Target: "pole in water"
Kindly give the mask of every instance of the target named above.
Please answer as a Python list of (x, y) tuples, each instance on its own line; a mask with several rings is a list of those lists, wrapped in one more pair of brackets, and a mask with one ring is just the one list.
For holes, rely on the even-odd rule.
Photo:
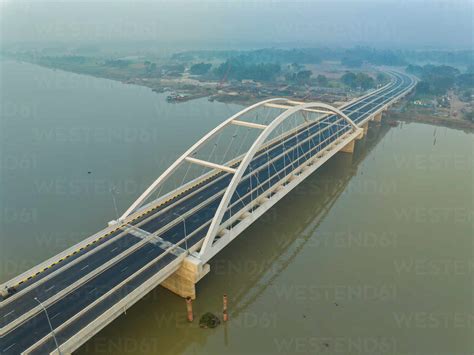
[(225, 293), (223, 296), (223, 321), (226, 322), (228, 321), (228, 317), (227, 304), (227, 296)]
[(192, 300), (191, 298), (192, 297), (187, 297), (186, 299), (187, 317), (188, 322), (192, 322), (193, 320)]

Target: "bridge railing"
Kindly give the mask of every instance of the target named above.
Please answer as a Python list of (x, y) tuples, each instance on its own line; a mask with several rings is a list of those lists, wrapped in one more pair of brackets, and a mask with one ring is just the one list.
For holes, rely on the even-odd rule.
[[(285, 108), (285, 111), (278, 116), (261, 132), (244, 157), (238, 167), (229, 185), (226, 189), (225, 193), (213, 218), (209, 229), (200, 251), (199, 256), (204, 263), (211, 258), (220, 249), (213, 251), (211, 250), (215, 248), (214, 241), (222, 228), (221, 224), (232, 197), (235, 193), (236, 189), (240, 182), (244, 173), (255, 156), (258, 151), (272, 132), (276, 130), (281, 124), (295, 114), (309, 110), (317, 110), (324, 109), (326, 113), (330, 113), (336, 116), (341, 117), (350, 128), (352, 132), (359, 134), (360, 130), (356, 124), (346, 115), (338, 109), (329, 105), (321, 103), (306, 103), (295, 106)], [(229, 243), (231, 240), (224, 242), (220, 240), (224, 239), (220, 237), (219, 241), (220, 245)]]

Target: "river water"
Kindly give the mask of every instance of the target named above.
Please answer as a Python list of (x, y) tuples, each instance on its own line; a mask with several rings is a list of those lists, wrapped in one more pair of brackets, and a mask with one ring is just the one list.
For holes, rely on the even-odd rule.
[[(184, 300), (159, 287), (79, 349), (78, 354), (189, 354), (292, 354), (296, 353), (361, 354), (469, 354), (474, 350), (473, 239), (473, 135), (450, 129), (419, 124), (403, 124), (398, 127), (372, 126), (366, 139), (358, 142), (354, 156), (341, 153), (316, 172), (211, 261), (211, 272), (198, 284), (194, 312), (198, 316), (208, 311), (220, 314), (223, 294), (229, 297), (230, 322), (210, 331), (186, 322)], [(122, 211), (181, 153), (206, 132), (242, 108), (237, 105), (217, 103), (201, 99), (179, 104), (167, 103), (163, 94), (157, 94), (146, 88), (9, 61), (1, 61), (0, 180), (0, 282), (5, 281), (102, 228), (116, 216), (111, 189), (114, 185), (118, 212)]]

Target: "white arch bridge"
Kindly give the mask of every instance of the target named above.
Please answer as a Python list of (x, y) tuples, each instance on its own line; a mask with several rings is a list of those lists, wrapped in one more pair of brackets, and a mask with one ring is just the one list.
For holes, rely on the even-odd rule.
[(270, 208), (313, 172), (339, 151), (352, 152), (355, 140), (362, 137), (370, 120), (379, 120), (382, 111), (413, 88), (416, 80), (404, 74), (390, 71), (391, 81), (383, 87), (338, 108), (319, 102), (305, 103), (283, 98), (268, 99), (246, 108), (221, 123), (191, 147), (157, 178), (117, 221), (109, 222), (109, 227), (101, 231), (2, 285), (3, 299), (0, 303), (0, 352), (5, 353), (53, 353), (73, 351), (99, 331), (159, 284), (182, 296), (195, 297), (195, 285), (209, 269), (207, 262)]

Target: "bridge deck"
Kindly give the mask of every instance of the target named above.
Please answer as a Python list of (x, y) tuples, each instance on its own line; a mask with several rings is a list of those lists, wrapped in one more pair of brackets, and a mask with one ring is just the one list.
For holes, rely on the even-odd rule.
[[(232, 177), (232, 172), (220, 171), (206, 176), (180, 191), (152, 204), (132, 215), (122, 224), (109, 227), (68, 250), (32, 271), (7, 283), (18, 289), (16, 294), (0, 303), (0, 352), (5, 353), (17, 353), (21, 352), (42, 353), (54, 351), (55, 346), (45, 314), (34, 297), (38, 298), (46, 307), (59, 342), (64, 345), (79, 334), (86, 340), (102, 327), (167, 277), (179, 267), (188, 250), (195, 250), (204, 238), (227, 185)], [(231, 200), (231, 206), (225, 213), (224, 220), (229, 222), (256, 200), (266, 195), (295, 170), (349, 134), (349, 125), (334, 114), (321, 121), (309, 123), (292, 134), (276, 139), (259, 152), (251, 163)], [(342, 110), (357, 124), (363, 124), (386, 105), (413, 85), (413, 80), (405, 75), (396, 74), (392, 83), (384, 88), (345, 106)], [(100, 320), (103, 324), (93, 327), (87, 326)], [(234, 168), (240, 163), (237, 159), (229, 165)], [(75, 349), (81, 342), (76, 342), (67, 349)]]

